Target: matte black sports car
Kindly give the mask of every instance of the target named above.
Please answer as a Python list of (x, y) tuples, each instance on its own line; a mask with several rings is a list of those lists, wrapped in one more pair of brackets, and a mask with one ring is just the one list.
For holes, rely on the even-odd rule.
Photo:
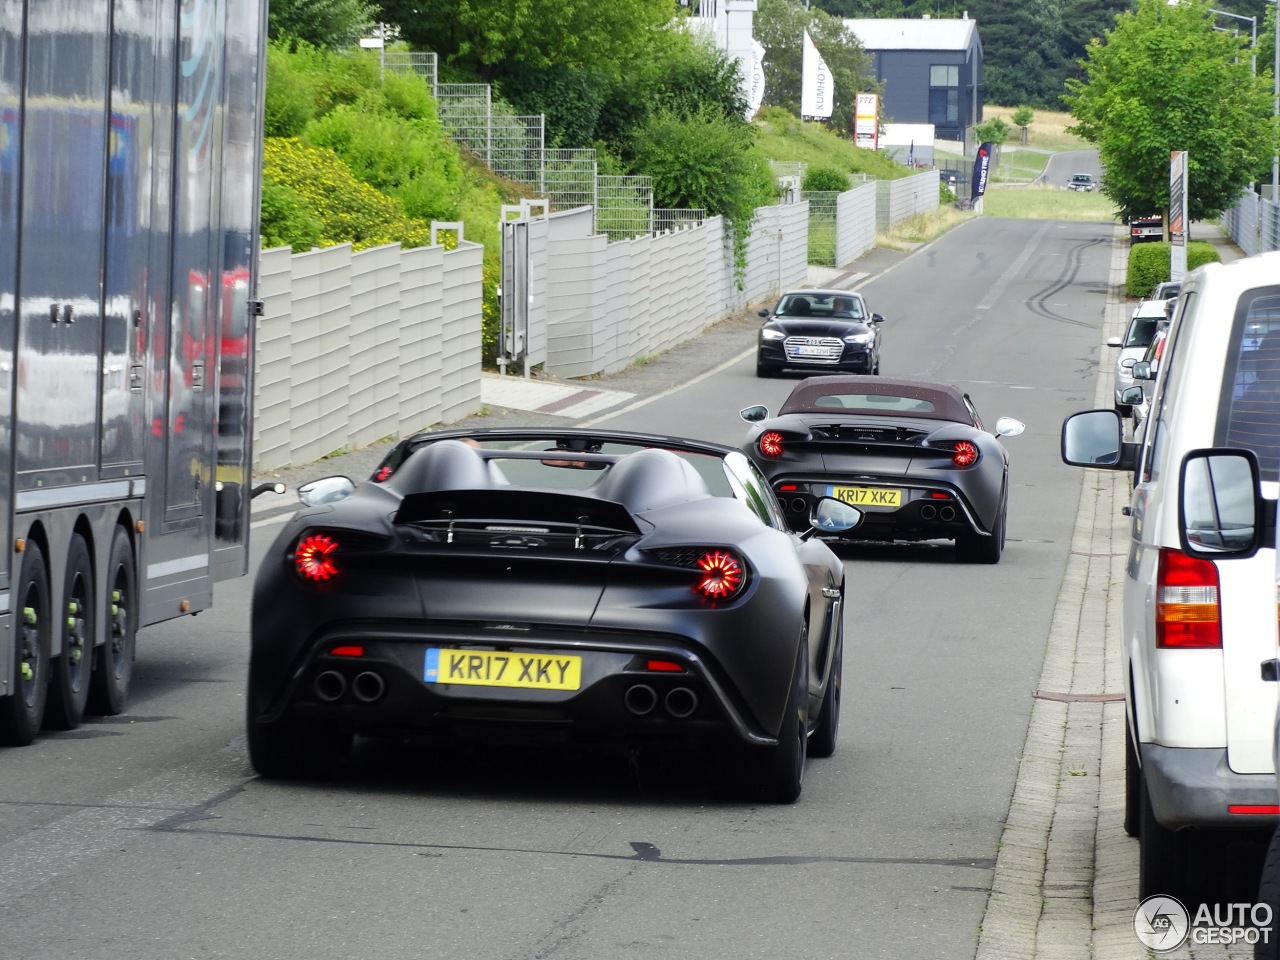
[(882, 315), (870, 312), (860, 294), (839, 289), (803, 289), (785, 292), (773, 310), (760, 310), (760, 316), (767, 318), (758, 334), (757, 377), (775, 376), (785, 370), (801, 370), (811, 373), (822, 371), (879, 374)]
[(997, 419), (994, 436), (986, 432), (970, 398), (954, 386), (922, 381), (846, 376), (809, 378), (797, 385), (774, 418), (763, 405), (745, 408), (740, 415), (751, 424), (742, 447), (765, 474), (794, 527), (804, 526), (815, 499), (832, 496), (857, 506), (866, 513), (861, 525), (833, 536), (848, 539), (879, 540), (954, 539), (958, 558), (967, 562), (998, 563), (1005, 543), (1008, 492), (1008, 454), (996, 436), (1016, 436), (1025, 426), (1012, 418)]
[[(495, 429), (421, 434), (399, 443), (367, 483), (329, 477), (299, 489), (305, 505), (281, 532), (260, 567), (254, 591), (247, 714), (249, 754), (256, 771), (267, 777), (305, 777), (327, 773), (348, 753), (354, 735), (465, 734), (510, 741), (531, 738), (622, 745), (703, 744), (728, 763), (718, 784), (734, 794), (790, 803), (800, 794), (806, 753), (827, 757), (836, 747), (841, 679), (844, 565), (820, 538), (791, 532), (761, 473), (733, 447), (660, 436), (564, 429)], [(838, 500), (814, 498), (814, 524), (839, 531), (857, 524), (862, 512)]]

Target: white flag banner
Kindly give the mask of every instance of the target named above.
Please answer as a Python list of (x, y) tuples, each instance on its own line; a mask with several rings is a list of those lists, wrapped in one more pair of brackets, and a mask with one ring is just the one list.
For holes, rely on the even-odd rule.
[(763, 61), (766, 51), (761, 43), (753, 38), (751, 47), (750, 70), (748, 96), (748, 106), (746, 117), (749, 121), (755, 116), (762, 104), (765, 93), (765, 79), (763, 67)]
[(807, 31), (805, 29), (803, 42), (801, 115), (818, 118), (829, 118), (832, 114), (832, 79), (828, 68)]

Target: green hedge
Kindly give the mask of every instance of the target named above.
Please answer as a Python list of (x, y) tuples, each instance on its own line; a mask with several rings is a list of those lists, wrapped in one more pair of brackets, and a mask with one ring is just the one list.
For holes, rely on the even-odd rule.
[[(1128, 297), (1144, 297), (1150, 294), (1157, 284), (1171, 279), (1171, 269), (1170, 258), (1171, 244), (1167, 242), (1147, 242), (1132, 245), (1129, 254), (1125, 292)], [(1213, 244), (1203, 241), (1192, 241), (1187, 244), (1187, 268), (1188, 272), (1206, 263), (1220, 262), (1220, 257)]]

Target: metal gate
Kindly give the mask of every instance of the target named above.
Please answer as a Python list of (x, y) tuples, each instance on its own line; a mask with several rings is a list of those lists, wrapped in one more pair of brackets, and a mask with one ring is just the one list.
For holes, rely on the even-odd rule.
[(524, 377), (530, 374), (529, 334), (529, 317), (531, 301), (529, 228), (531, 219), (547, 216), (548, 206), (547, 200), (522, 200), (519, 205), (504, 205), (501, 209), (501, 284), (498, 292), (500, 304), (500, 329), (497, 360), (502, 374), (508, 372), (508, 365), (522, 364)]

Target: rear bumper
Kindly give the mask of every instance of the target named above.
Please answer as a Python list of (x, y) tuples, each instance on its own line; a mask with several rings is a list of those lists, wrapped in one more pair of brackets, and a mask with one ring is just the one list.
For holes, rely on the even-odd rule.
[(1192, 827), (1214, 829), (1272, 829), (1280, 819), (1273, 815), (1234, 814), (1229, 811), (1232, 806), (1273, 806), (1277, 804), (1277, 784), (1274, 774), (1238, 774), (1228, 766), (1225, 748), (1172, 748), (1143, 742), (1141, 746), (1142, 770), (1156, 820), (1167, 829), (1176, 830)]
[[(902, 491), (902, 503), (897, 508), (857, 503), (865, 515), (858, 527), (834, 538), (845, 540), (912, 540), (951, 539), (972, 533), (983, 535), (989, 532), (981, 523), (972, 506), (958, 489), (942, 484), (931, 484), (913, 479), (894, 482), (885, 481), (861, 482), (856, 485)], [(826, 488), (841, 481), (799, 481), (781, 476), (773, 481), (773, 487), (790, 525), (798, 532), (809, 528), (808, 520), (814, 501), (826, 494)], [(792, 484), (800, 489), (792, 491), (778, 488)]]
[(862, 346), (846, 345), (839, 360), (835, 362), (825, 361), (809, 361), (788, 359), (781, 342), (769, 341), (758, 345), (757, 360), (759, 365), (780, 371), (785, 370), (803, 371), (815, 374), (827, 372), (858, 373), (870, 373), (874, 364), (872, 353)]

